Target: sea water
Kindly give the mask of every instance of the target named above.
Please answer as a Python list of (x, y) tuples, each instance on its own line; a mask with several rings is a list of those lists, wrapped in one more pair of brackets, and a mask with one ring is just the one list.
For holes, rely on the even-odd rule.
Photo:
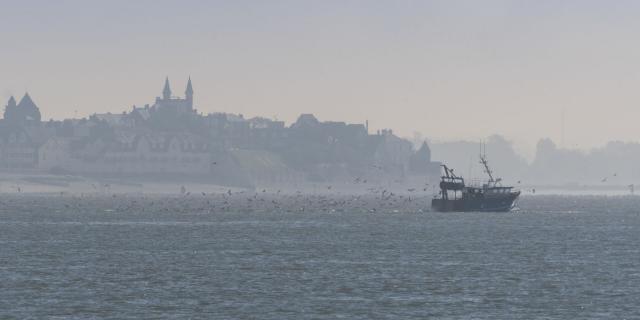
[(215, 210), (166, 210), (152, 205), (120, 207), (116, 197), (93, 202), (71, 197), (15, 198), (3, 195), (0, 212), (0, 319), (323, 319), (631, 319), (640, 317), (640, 201), (635, 197), (571, 197), (539, 196), (523, 198), (516, 213), (447, 213), (390, 211), (386, 212), (284, 212), (276, 210), (261, 212), (219, 212)]

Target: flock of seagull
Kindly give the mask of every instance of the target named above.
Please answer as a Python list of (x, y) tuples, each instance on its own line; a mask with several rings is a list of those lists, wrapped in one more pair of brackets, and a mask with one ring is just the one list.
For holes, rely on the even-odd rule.
[[(111, 185), (92, 185), (93, 189), (85, 193), (75, 194), (64, 192), (57, 194), (44, 194), (32, 195), (23, 193), (21, 197), (7, 197), (0, 199), (0, 204), (6, 210), (24, 205), (27, 200), (31, 207), (57, 211), (63, 211), (72, 209), (88, 211), (98, 209), (108, 212), (166, 212), (183, 213), (203, 212), (208, 213), (243, 212), (332, 213), (346, 212), (389, 213), (397, 213), (424, 212), (429, 210), (430, 202), (434, 195), (435, 187), (426, 184), (421, 187), (414, 187), (400, 190), (387, 188), (380, 186), (372, 186), (358, 193), (339, 192), (333, 185), (327, 185), (325, 191), (316, 192), (290, 191), (284, 192), (279, 189), (235, 190), (230, 189), (225, 192), (191, 192), (184, 186), (179, 186), (179, 193), (171, 195), (151, 194), (135, 194), (111, 193)], [(367, 179), (355, 178), (353, 184), (367, 184)], [(21, 193), (21, 188), (16, 185), (16, 192)], [(635, 186), (628, 185), (632, 193)], [(600, 181), (607, 182), (607, 176)], [(535, 194), (535, 188), (529, 191)], [(613, 177), (618, 176), (614, 172)]]
[(380, 187), (368, 188), (365, 193), (349, 194), (331, 190), (333, 186), (327, 186), (327, 192), (309, 193), (300, 191), (286, 192), (276, 189), (272, 190), (262, 189), (253, 191), (245, 190), (208, 193), (188, 191), (186, 187), (179, 186), (180, 193), (171, 195), (151, 194), (125, 194), (92, 192), (81, 194), (73, 194), (62, 192), (55, 194), (41, 194), (37, 195), (23, 194), (19, 197), (5, 197), (0, 199), (0, 204), (5, 211), (24, 206), (26, 200), (33, 210), (42, 209), (52, 211), (80, 211), (85, 212), (98, 211), (123, 213), (138, 212), (207, 213), (243, 212), (248, 213), (273, 212), (300, 213), (329, 213), (352, 212), (378, 213), (419, 212), (428, 211), (432, 197), (431, 192), (418, 192), (428, 190), (412, 188), (399, 192)]

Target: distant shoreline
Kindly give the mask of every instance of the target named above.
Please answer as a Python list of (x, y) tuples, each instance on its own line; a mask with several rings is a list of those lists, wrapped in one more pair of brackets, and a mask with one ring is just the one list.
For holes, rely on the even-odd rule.
[[(361, 184), (346, 182), (328, 182), (269, 185), (243, 187), (223, 185), (207, 182), (205, 178), (197, 179), (191, 179), (187, 177), (167, 176), (160, 179), (147, 179), (139, 177), (122, 177), (75, 175), (57, 175), (33, 173), (0, 173), (0, 194), (81, 194), (145, 194), (178, 195), (191, 192), (196, 193), (219, 194), (233, 192), (291, 194), (346, 195), (354, 195), (375, 194), (385, 190), (397, 194), (415, 197), (431, 197), (437, 193), (436, 185), (419, 186), (408, 183), (376, 183)], [(522, 192), (522, 196), (551, 195), (596, 195), (619, 196), (630, 195), (631, 191), (628, 185), (516, 185)]]

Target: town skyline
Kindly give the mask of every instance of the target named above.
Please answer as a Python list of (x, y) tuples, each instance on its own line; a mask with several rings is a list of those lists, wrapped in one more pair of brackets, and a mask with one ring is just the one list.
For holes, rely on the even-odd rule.
[[(105, 111), (118, 112), (133, 105), (145, 104), (167, 75), (180, 87), (189, 75), (198, 82), (200, 107), (203, 112), (225, 112), (272, 117), (292, 123), (300, 113), (313, 113), (322, 119), (362, 123), (368, 119), (372, 128), (393, 128), (400, 136), (411, 137), (414, 131), (438, 140), (474, 140), (498, 133), (531, 150), (539, 139), (548, 137), (567, 147), (589, 149), (615, 140), (639, 141), (640, 96), (636, 89), (640, 81), (640, 67), (635, 62), (640, 49), (633, 40), (640, 4), (633, 1), (617, 1), (613, 6), (600, 1), (563, 1), (559, 6), (548, 2), (482, 1), (383, 1), (373, 4), (361, 1), (300, 2), (283, 0), (266, 3), (246, 1), (185, 1), (181, 2), (117, 1), (90, 4), (82, 1), (47, 1), (1, 2), (7, 15), (0, 23), (0, 36), (8, 44), (0, 55), (1, 82), (0, 97), (5, 101), (28, 90), (43, 108), (46, 118), (63, 119)], [(446, 121), (454, 115), (464, 115), (465, 120), (455, 126)], [(561, 118), (565, 113), (564, 140)]]
[[(563, 121), (566, 128), (566, 112), (561, 117), (558, 130), (559, 134), (555, 136), (542, 136), (530, 141), (523, 141), (508, 135), (500, 134), (498, 130), (481, 137), (475, 136), (443, 136), (435, 134), (430, 136), (417, 130), (400, 130), (380, 123), (371, 125), (371, 133), (384, 130), (392, 130), (401, 137), (413, 142), (415, 148), (419, 148), (423, 140), (432, 143), (481, 142), (496, 136), (507, 139), (518, 154), (529, 162), (534, 161), (536, 146), (540, 141), (549, 140), (553, 142), (561, 149), (589, 152), (603, 147), (612, 142), (618, 142), (633, 143), (640, 142), (640, 139), (622, 139), (603, 141), (601, 145), (586, 146), (566, 141), (566, 132), (562, 132)], [(162, 81), (154, 81), (163, 85), (157, 85), (154, 91), (145, 98), (136, 103), (126, 104), (118, 108), (106, 108), (102, 110), (94, 110), (90, 113), (84, 113), (77, 108), (72, 116), (59, 118), (49, 116), (49, 112), (55, 110), (48, 110), (46, 100), (38, 104), (45, 107), (42, 113), (42, 122), (51, 120), (60, 121), (67, 119), (86, 119), (97, 114), (117, 114), (128, 113), (135, 107), (142, 107), (153, 104), (153, 99), (162, 96), (162, 92), (157, 89), (166, 90), (168, 83), (170, 87), (169, 97), (176, 98), (181, 98), (186, 95), (186, 90), (193, 90), (191, 76), (187, 75), (185, 79), (172, 80), (167, 74)], [(351, 121), (343, 118), (322, 118), (322, 112), (301, 112), (286, 118), (282, 118), (276, 115), (269, 115), (268, 111), (262, 114), (245, 114), (231, 110), (219, 110), (209, 107), (203, 107), (199, 104), (194, 106), (197, 112), (203, 115), (221, 113), (238, 115), (248, 118), (264, 118), (276, 121), (282, 121), (286, 126), (295, 123), (299, 116), (306, 113), (312, 114), (322, 121), (344, 121), (350, 123), (359, 123), (368, 125), (373, 122), (368, 119)], [(40, 100), (36, 92), (36, 98), (32, 98), (32, 93), (26, 90), (21, 94), (10, 94), (4, 101), (13, 99), (17, 100), (25, 98)], [(146, 84), (140, 87), (147, 87), (150, 85)], [(198, 95), (201, 100), (202, 92)], [(208, 90), (202, 90), (205, 94)]]
[[(121, 112), (94, 113), (88, 117), (57, 120), (44, 120), (38, 106), (29, 93), (17, 99), (13, 96), (7, 101), (0, 124), (0, 171), (13, 173), (119, 177), (123, 178), (163, 180), (176, 178), (255, 187), (262, 185), (297, 186), (334, 182), (350, 184), (354, 182), (389, 183), (412, 186), (437, 179), (441, 162), (465, 170), (468, 177), (479, 179), (485, 174), (475, 159), (478, 155), (478, 141), (437, 141), (420, 135), (410, 138), (399, 137), (392, 129), (371, 129), (368, 122), (358, 123), (320, 119), (310, 113), (302, 113), (291, 123), (259, 116), (253, 117), (223, 112), (202, 113), (198, 109), (198, 89), (190, 77), (182, 90), (166, 78), (153, 101)], [(537, 141), (534, 154), (529, 160), (519, 153), (513, 142), (500, 135), (491, 135), (483, 144), (494, 164), (506, 175), (517, 181), (533, 184), (578, 185), (625, 184), (639, 178), (635, 165), (640, 160), (640, 143), (613, 141), (587, 152), (564, 147), (547, 138)]]
[(241, 114), (218, 112), (204, 114), (197, 109), (197, 93), (190, 77), (184, 89), (184, 96), (180, 96), (167, 77), (162, 88), (152, 102), (120, 112), (95, 113), (87, 117), (43, 121), (40, 109), (28, 93), (18, 100), (11, 96), (6, 103), (3, 117), (0, 121), (0, 171), (12, 174), (44, 174), (127, 179), (162, 182), (177, 180), (249, 188), (264, 186), (290, 187), (295, 186), (311, 186), (317, 183), (360, 181), (402, 183), (437, 179), (440, 169), (439, 162), (431, 161), (431, 152), (425, 141), (418, 150), (414, 150), (411, 142), (394, 135), (393, 130), (383, 129), (370, 134), (368, 123), (349, 123), (342, 121), (319, 121), (313, 114), (302, 113), (293, 124), (262, 117), (245, 117)]

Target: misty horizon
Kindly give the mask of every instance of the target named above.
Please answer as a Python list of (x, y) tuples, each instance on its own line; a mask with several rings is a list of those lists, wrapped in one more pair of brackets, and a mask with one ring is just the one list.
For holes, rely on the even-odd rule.
[[(3, 82), (0, 95), (3, 101), (30, 91), (43, 110), (44, 120), (83, 117), (106, 111), (117, 113), (149, 102), (167, 75), (180, 87), (190, 75), (198, 84), (198, 108), (202, 113), (221, 112), (276, 118), (291, 123), (302, 113), (313, 113), (320, 119), (363, 123), (368, 120), (373, 130), (388, 128), (409, 139), (417, 132), (435, 141), (479, 140), (494, 134), (505, 136), (530, 160), (538, 139), (549, 138), (566, 148), (588, 150), (611, 141), (640, 142), (640, 129), (635, 120), (640, 116), (639, 99), (640, 71), (634, 62), (640, 49), (633, 41), (640, 4), (632, 1), (619, 1), (613, 4), (596, 1), (530, 2), (494, 1), (434, 1), (354, 2), (331, 1), (315, 2), (275, 1), (267, 3), (190, 1), (186, 2), (116, 1), (105, 3), (27, 1), (2, 3), (7, 15), (0, 23), (0, 33), (8, 45), (0, 57)], [(465, 118), (451, 125), (452, 117)]]
[[(517, 153), (530, 164), (535, 158), (536, 145), (540, 142), (546, 140), (553, 141), (560, 149), (580, 152), (586, 154), (602, 148), (611, 143), (640, 143), (638, 140), (614, 140), (606, 141), (601, 144), (588, 147), (582, 147), (577, 144), (569, 145), (563, 144), (563, 137), (555, 139), (548, 137), (540, 137), (531, 143), (525, 143), (509, 136), (505, 136), (497, 133), (492, 133), (486, 136), (474, 137), (453, 137), (445, 138), (441, 137), (425, 136), (422, 132), (416, 131), (412, 131), (411, 135), (399, 134), (402, 138), (412, 141), (415, 149), (419, 148), (424, 140), (431, 144), (466, 143), (476, 143), (479, 145), (494, 137), (500, 137), (506, 139)], [(78, 110), (74, 110), (74, 116), (67, 118), (46, 118), (48, 110), (44, 109), (43, 112), (42, 121), (74, 119), (86, 119), (97, 114), (119, 114), (129, 112), (135, 107), (141, 107), (148, 106), (153, 100), (150, 95), (146, 103), (137, 104), (133, 104), (129, 107), (124, 107), (120, 110), (99, 110), (90, 114), (80, 114)], [(300, 115), (306, 113), (300, 113), (295, 116), (294, 120), (290, 121), (286, 121), (275, 117), (270, 117), (266, 114), (252, 114), (248, 117), (261, 117), (277, 121), (283, 121), (286, 126), (293, 124)], [(374, 127), (369, 131), (374, 133), (378, 131), (390, 129), (397, 133), (397, 128), (391, 128), (382, 124), (377, 129)], [(236, 114), (240, 116), (246, 116), (246, 115), (227, 110), (217, 110), (207, 114), (222, 113)], [(7, 99), (12, 98), (18, 100), (24, 96), (11, 94)], [(346, 119), (318, 119), (322, 121), (343, 121)], [(26, 91), (22, 95), (28, 95), (33, 98), (33, 93)], [(370, 124), (370, 120), (355, 123)], [(176, 94), (171, 97), (179, 97), (180, 88)], [(46, 105), (46, 102), (39, 104)], [(35, 101), (40, 99), (34, 98)], [(204, 114), (208, 113), (200, 112)]]

